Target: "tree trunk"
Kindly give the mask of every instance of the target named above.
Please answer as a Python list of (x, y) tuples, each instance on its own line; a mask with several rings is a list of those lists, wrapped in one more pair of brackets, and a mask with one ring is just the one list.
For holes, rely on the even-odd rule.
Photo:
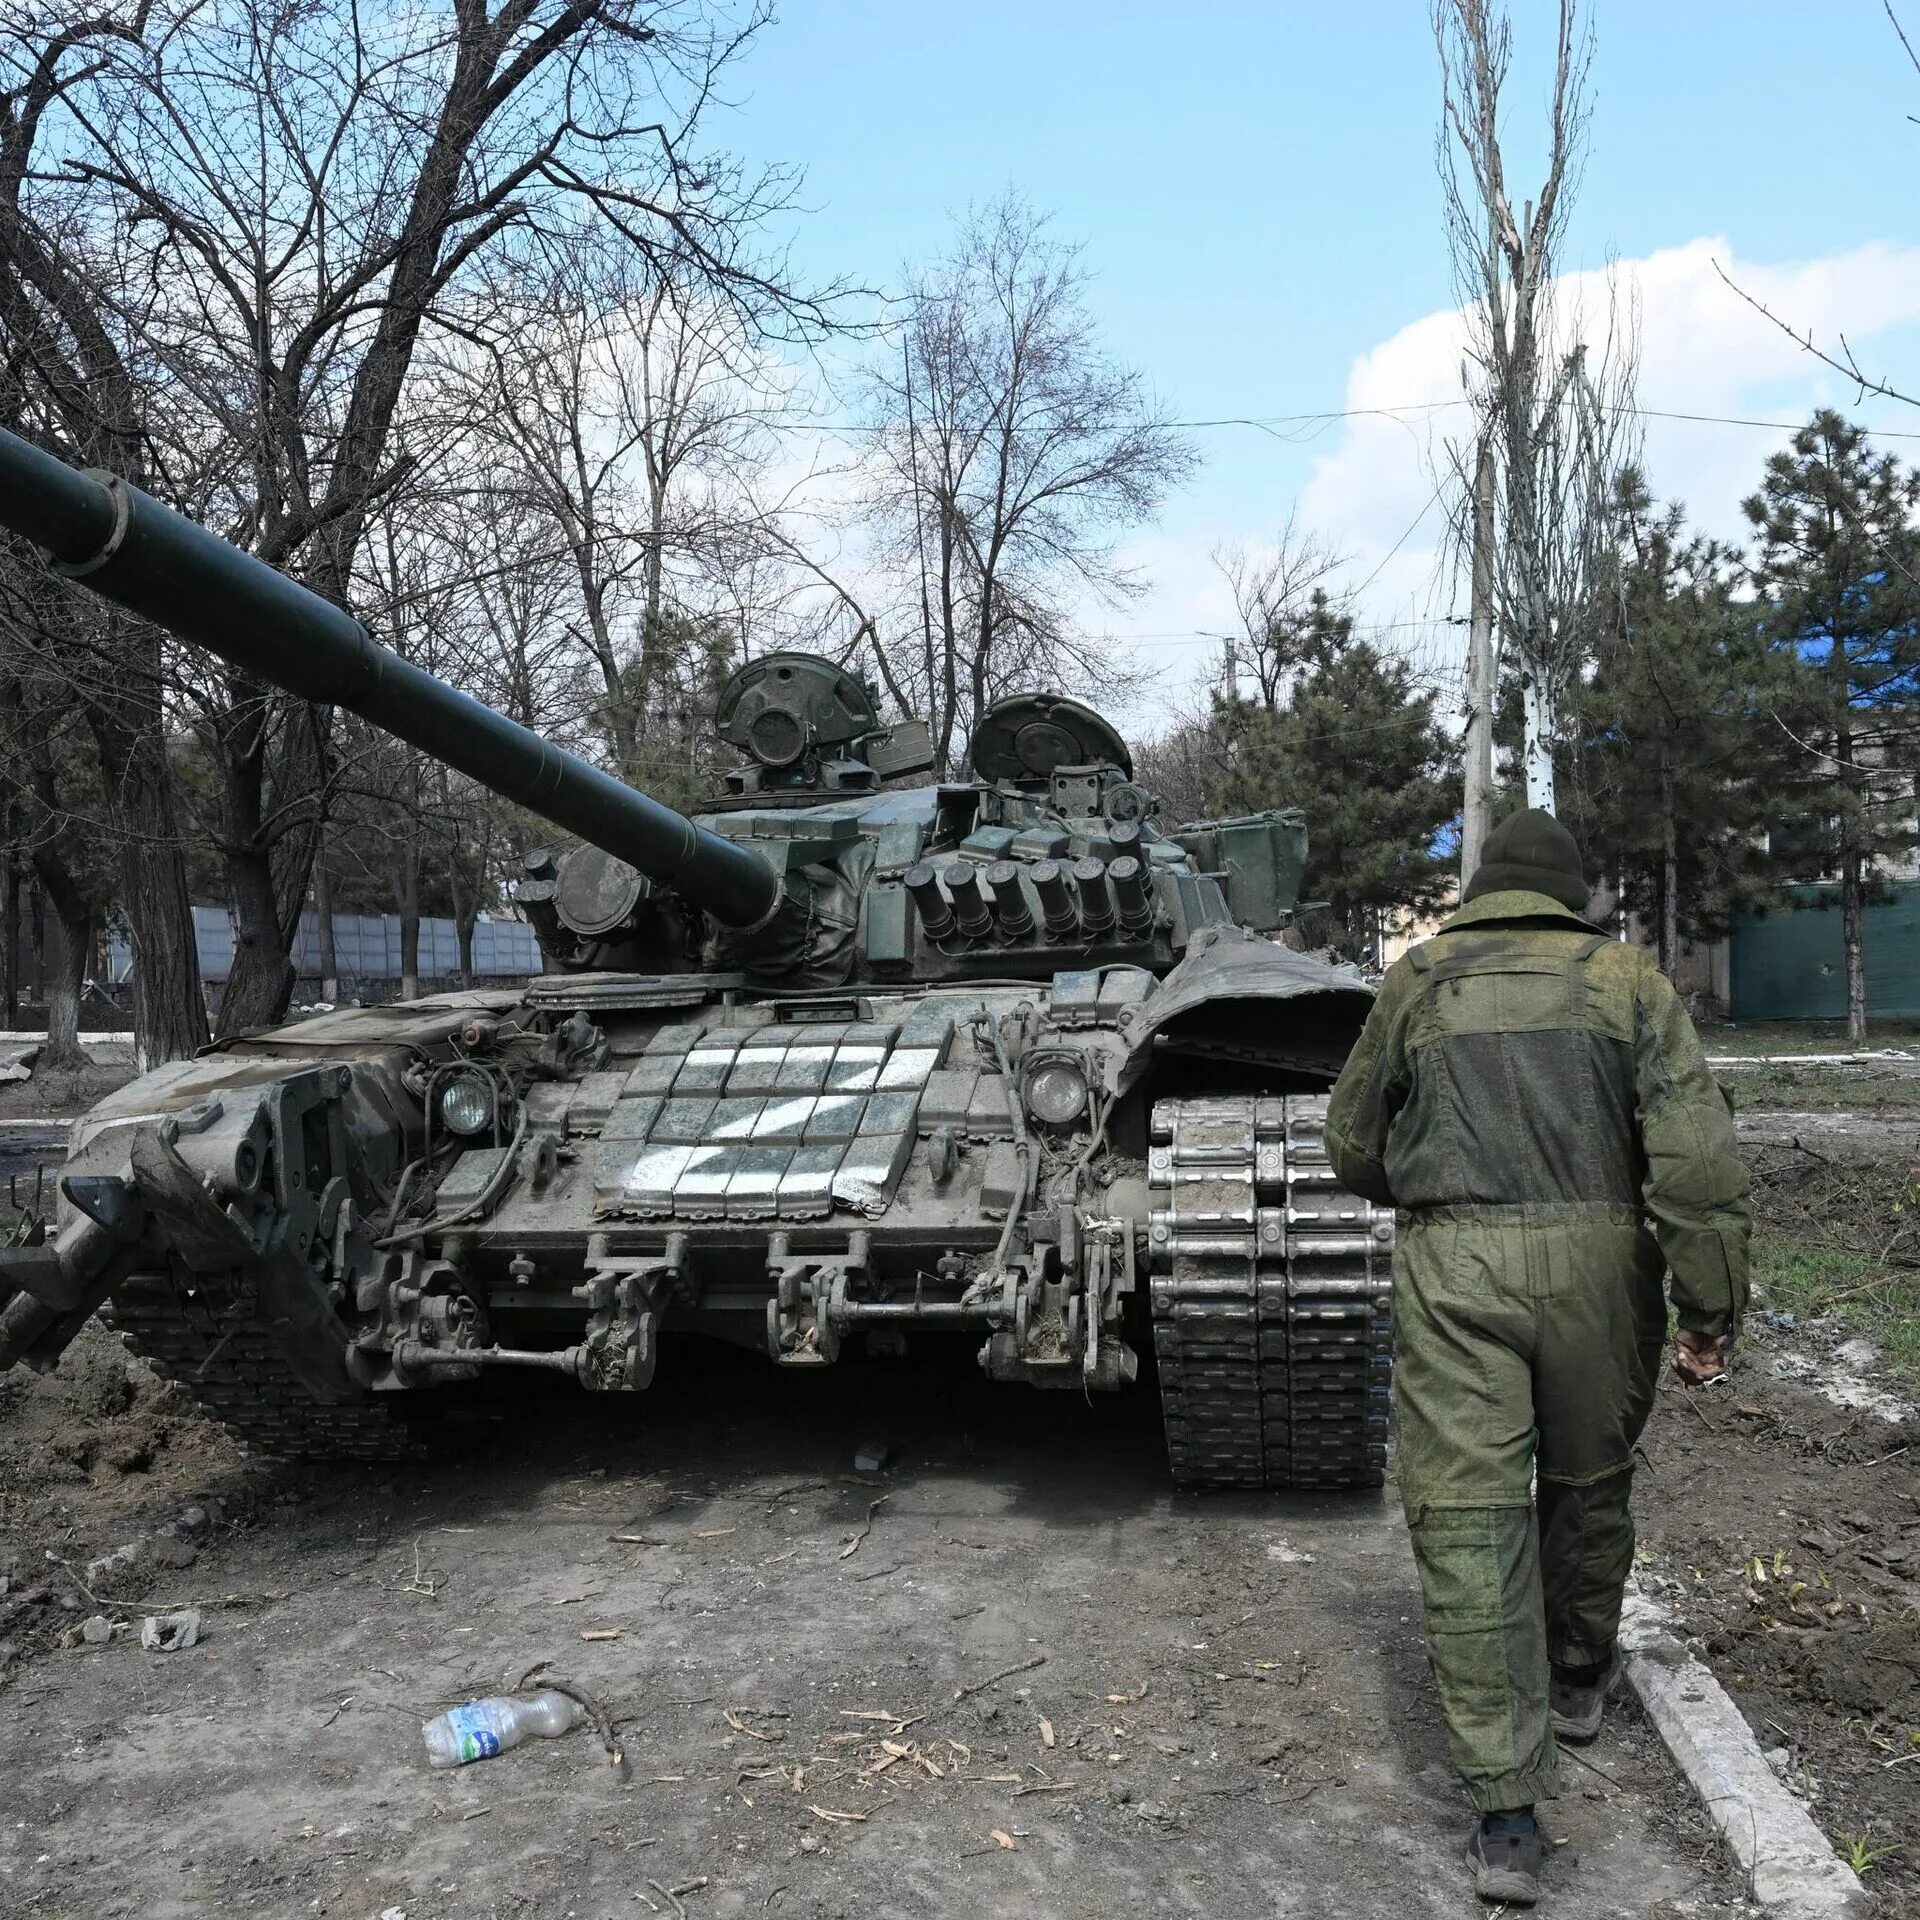
[[(1835, 761), (1839, 771), (1839, 861), (1848, 1039), (1856, 1044), (1866, 1039), (1867, 994), (1863, 948), (1863, 917), (1865, 890), (1865, 855), (1861, 848), (1857, 808), (1864, 810), (1864, 792), (1855, 785), (1856, 752), (1853, 730), (1853, 691), (1846, 621), (1851, 580), (1835, 582), (1828, 615), (1830, 696), (1834, 702)], [(1837, 533), (1830, 507), (1827, 522), (1829, 540)]]
[(37, 882), (31, 892), (29, 901), (28, 986), (30, 1001), (43, 1005), (46, 995), (46, 933), (45, 896)]
[(1663, 743), (1660, 763), (1663, 842), (1658, 962), (1671, 983), (1674, 979), (1679, 955), (1679, 861), (1675, 793), (1669, 746)]
[(111, 633), (116, 671), (111, 691), (94, 691), (86, 709), (119, 844), (120, 901), (130, 927), (136, 1060), (141, 1070), (191, 1056), (208, 1042), (208, 1023), (172, 777), (161, 718), (159, 629), (116, 618)]
[(1848, 1039), (1857, 1044), (1867, 1038), (1867, 988), (1863, 956), (1864, 880), (1861, 859), (1849, 851), (1844, 857), (1841, 878), (1841, 900)]
[(1530, 665), (1525, 672), (1523, 683), (1523, 763), (1527, 806), (1553, 814), (1556, 805), (1553, 743), (1555, 720), (1550, 697), (1541, 669)]
[(4, 905), (0, 909), (0, 941), (4, 941), (4, 984), (6, 1025), (9, 1030), (17, 1030), (19, 1022), (19, 968), (21, 925), (20, 902), (20, 857), (17, 847), (8, 845), (4, 881)]
[(1493, 710), (1495, 696), (1492, 630), (1494, 603), (1494, 472), (1491, 439), (1482, 432), (1475, 480), (1475, 515), (1472, 557), (1470, 642), (1468, 672), (1468, 713), (1464, 752), (1463, 828), (1460, 861), (1460, 895), (1462, 899), (1481, 861), (1485, 839), (1491, 830), (1494, 793)]
[(257, 849), (230, 850), (226, 864), (235, 920), (234, 960), (220, 1010), (217, 1030), (221, 1037), (274, 1026), (283, 1019), (293, 991), (294, 968), (282, 945), (278, 912), (269, 859)]
[[(271, 750), (266, 715), (255, 711), (221, 733), (226, 808), (224, 863), (236, 924), (234, 959), (217, 1026), (221, 1036), (276, 1026), (285, 1018), (295, 982), (282, 913), (282, 892), (287, 876), (275, 872), (273, 840), (266, 827), (265, 759)], [(240, 684), (233, 689), (236, 702), (258, 703), (261, 697)], [(293, 757), (283, 750), (283, 763)]]
[(417, 843), (410, 838), (402, 841), (397, 858), (396, 887), (400, 923), (401, 969), (399, 999), (412, 1002), (420, 996), (419, 957), (420, 929), (419, 860)]
[(318, 953), (320, 1001), (331, 1005), (338, 1005), (339, 990), (333, 916), (333, 900), (330, 870), (323, 845), (315, 863), (313, 893)]
[(654, 482), (649, 488), (649, 516), (643, 567), (642, 635), (636, 703), (642, 720), (650, 713), (662, 674), (662, 638), (666, 493), (664, 483)]
[(450, 864), (449, 880), (458, 944), (458, 961), (462, 986), (469, 989), (474, 985), (473, 951), (476, 911), (472, 904), (473, 896), (463, 882), (461, 859), (457, 847)]
[(40, 1050), (37, 1064), (42, 1068), (66, 1071), (80, 1070), (91, 1064), (79, 1041), (80, 1003), (92, 939), (92, 915), (80, 890), (56, 854), (50, 849), (35, 854), (35, 867), (53, 910), (46, 927), (46, 985), (47, 1038)]

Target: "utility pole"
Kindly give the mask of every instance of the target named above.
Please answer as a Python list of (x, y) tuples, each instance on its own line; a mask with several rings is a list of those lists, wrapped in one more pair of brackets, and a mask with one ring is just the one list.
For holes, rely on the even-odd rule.
[(1460, 876), (1462, 896), (1480, 863), (1491, 822), (1493, 795), (1493, 697), (1494, 691), (1493, 606), (1494, 469), (1490, 434), (1483, 429), (1479, 444), (1474, 486), (1474, 525), (1472, 551), (1470, 643), (1467, 666), (1468, 709), (1464, 761), (1464, 805)]

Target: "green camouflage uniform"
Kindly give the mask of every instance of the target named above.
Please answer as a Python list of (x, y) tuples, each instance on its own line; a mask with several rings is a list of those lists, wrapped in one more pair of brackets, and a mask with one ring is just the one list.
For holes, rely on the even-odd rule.
[(1549, 1662), (1580, 1667), (1604, 1659), (1614, 1642), (1634, 1541), (1628, 1509), (1633, 1450), (1650, 1410), (1665, 1341), (1664, 1268), (1682, 1328), (1714, 1334), (1730, 1329), (1747, 1297), (1748, 1179), (1735, 1151), (1730, 1112), (1683, 1006), (1646, 953), (1608, 938), (1544, 893), (1500, 890), (1473, 901), (1392, 968), (1331, 1100), (1326, 1140), (1339, 1176), (1362, 1195), (1402, 1210), (1395, 1269), (1397, 1472), (1425, 1596), (1429, 1653), (1456, 1763), (1479, 1810), (1517, 1809), (1554, 1794), (1558, 1769), (1548, 1710)]

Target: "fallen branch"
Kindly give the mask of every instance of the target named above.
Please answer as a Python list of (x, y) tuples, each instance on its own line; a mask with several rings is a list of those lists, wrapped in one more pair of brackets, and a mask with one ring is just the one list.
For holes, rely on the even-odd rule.
[(725, 1722), (735, 1732), (762, 1743), (777, 1743), (785, 1737), (783, 1732), (765, 1732), (746, 1724), (739, 1716), (741, 1710), (729, 1708), (723, 1711)]
[(1625, 1791), (1617, 1779), (1582, 1754), (1569, 1744), (1562, 1742), (1559, 1750), (1585, 1767), (1619, 1791)]
[(865, 1520), (859, 1530), (848, 1537), (838, 1557), (844, 1559), (853, 1555), (872, 1530), (874, 1518), (880, 1508), (890, 1499), (891, 1495), (882, 1495), (869, 1502)]
[(46, 1549), (45, 1558), (63, 1573), (95, 1608), (103, 1612), (175, 1612), (193, 1610), (209, 1611), (218, 1608), (240, 1608), (281, 1602), (291, 1597), (289, 1592), (263, 1591), (257, 1594), (232, 1593), (205, 1599), (163, 1599), (144, 1597), (123, 1600), (98, 1597), (92, 1592), (67, 1561)]
[(1041, 1653), (1002, 1669), (978, 1682), (963, 1686), (955, 1691), (951, 1702), (956, 1703), (985, 1691), (1007, 1678), (1036, 1669), (1046, 1663), (1048, 1655)]
[(627, 1762), (610, 1715), (596, 1697), (571, 1682), (547, 1674), (548, 1663), (543, 1661), (530, 1668), (520, 1678), (514, 1691), (522, 1691), (539, 1676), (540, 1685), (572, 1699), (586, 1711), (600, 1737), (615, 1776), (623, 1781), (628, 1777)]

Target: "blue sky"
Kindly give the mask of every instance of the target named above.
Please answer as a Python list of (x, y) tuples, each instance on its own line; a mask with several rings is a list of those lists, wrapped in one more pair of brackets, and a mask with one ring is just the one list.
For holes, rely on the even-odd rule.
[[(793, 0), (735, 76), (736, 111), (715, 122), (720, 136), (749, 156), (801, 163), (810, 213), (792, 227), (796, 258), (809, 270), (895, 285), (904, 264), (941, 249), (957, 212), (1015, 185), (1082, 244), (1107, 342), (1183, 417), (1290, 414), (1442, 397), (1457, 353), (1444, 318), (1452, 304), (1433, 163), (1438, 68), (1421, 0), (1334, 5), (1006, 3), (972, 0), (938, 7)], [(1644, 346), (1642, 398), (1650, 406), (1790, 418), (1847, 390), (1776, 341), (1713, 279), (1712, 260), (1821, 330), (1846, 324), (1865, 360), (1920, 386), (1920, 243), (1913, 185), (1920, 172), (1920, 88), (1876, 0), (1751, 4), (1605, 0), (1598, 12), (1591, 139), (1566, 266), (1592, 270), (1617, 255), (1639, 288)], [(1355, 555), (1357, 580), (1373, 572), (1431, 489), (1435, 453), (1416, 430), (1331, 426), (1288, 442), (1239, 429), (1197, 435), (1207, 466), (1133, 549), (1158, 591), (1106, 618), (1179, 688), (1202, 669), (1208, 645), (1172, 636), (1218, 627), (1226, 610), (1206, 556), (1222, 540), (1254, 544), (1294, 507)], [(1716, 532), (1738, 531), (1737, 501), (1778, 437), (1750, 429), (1651, 424), (1646, 457), (1657, 491), (1679, 493)], [(1450, 609), (1432, 538), (1434, 515), (1379, 572), (1365, 603), (1378, 620), (1432, 618)], [(1552, 23), (1546, 0), (1518, 4), (1508, 166), (1529, 181)], [(1881, 405), (1861, 417), (1920, 435), (1920, 412)]]

